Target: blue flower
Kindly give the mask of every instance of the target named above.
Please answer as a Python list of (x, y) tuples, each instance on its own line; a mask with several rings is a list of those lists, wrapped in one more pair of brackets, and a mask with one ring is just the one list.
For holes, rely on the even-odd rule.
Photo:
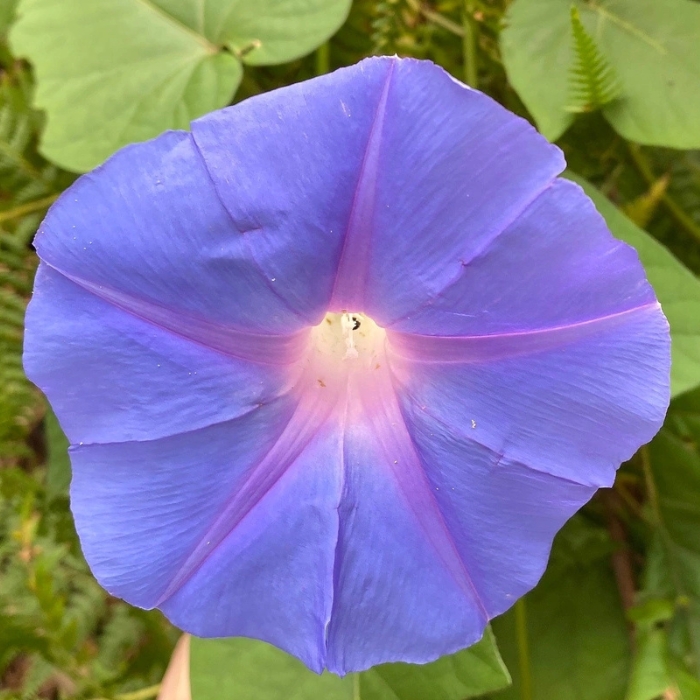
[(381, 57), (217, 111), (194, 122), (191, 133), (169, 132), (150, 142), (127, 147), (71, 187), (51, 209), (35, 241), (41, 262), (27, 318), (25, 365), (29, 376), (46, 392), (72, 444), (72, 505), (84, 553), (104, 588), (142, 608), (160, 607), (175, 624), (197, 635), (259, 637), (297, 656), (313, 669), (343, 673), (390, 661), (426, 662), (478, 641), (489, 619), (507, 609), (541, 578), (555, 532), (661, 425), (669, 397), (669, 335), (666, 321), (633, 250), (611, 236), (598, 212), (575, 184), (556, 178), (565, 166), (562, 154), (525, 122), (428, 62)]

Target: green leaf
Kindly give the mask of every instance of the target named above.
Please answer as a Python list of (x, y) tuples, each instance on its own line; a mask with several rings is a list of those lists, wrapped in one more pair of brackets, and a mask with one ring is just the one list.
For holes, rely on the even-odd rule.
[(695, 676), (700, 679), (700, 541), (697, 534), (700, 523), (700, 455), (697, 450), (700, 443), (700, 391), (696, 390), (677, 399), (672, 404), (665, 426), (643, 453), (654, 534), (645, 572), (645, 592), (672, 598), (677, 604), (675, 654), (679, 658), (688, 658), (688, 666), (694, 669)]
[(190, 676), (192, 700), (314, 700), (319, 697), (328, 700), (354, 700), (355, 686), (358, 680), (356, 676), (339, 677), (328, 673), (319, 676), (307, 669), (302, 662), (270, 645), (260, 641), (245, 638), (203, 639), (192, 636), (190, 646)]
[(677, 661), (672, 658), (669, 647), (669, 635), (665, 627), (647, 625), (636, 629), (636, 650), (627, 694), (625, 700), (655, 700), (659, 698), (675, 698), (679, 700), (700, 700), (700, 683)]
[(47, 463), (46, 490), (49, 498), (54, 498), (58, 496), (68, 496), (71, 477), (71, 466), (68, 454), (69, 443), (60, 426), (54, 413), (49, 409), (45, 417), (45, 435), (47, 450)]
[[(618, 132), (628, 139), (639, 143), (684, 148), (700, 148), (700, 92), (697, 87), (700, 76), (700, 4), (691, 0), (576, 0), (575, 5), (587, 33), (609, 62), (619, 81), (621, 96), (604, 107), (604, 114)], [(501, 36), (502, 53), (509, 80), (534, 117), (542, 133), (551, 140), (559, 138), (575, 118), (567, 111), (569, 72), (575, 60), (570, 22), (570, 4), (562, 0), (516, 0), (510, 7), (506, 16), (506, 27)]]
[(668, 655), (666, 633), (664, 629), (651, 627), (652, 628), (638, 630), (636, 637), (636, 651), (629, 685), (626, 700), (653, 700), (663, 694), (674, 685), (669, 672)]
[(627, 611), (627, 619), (638, 624), (651, 623), (653, 624), (666, 621), (671, 619), (675, 613), (675, 606), (673, 602), (664, 598), (651, 598), (639, 603)]
[(36, 105), (46, 110), (48, 119), (40, 150), (49, 159), (72, 171), (87, 171), (127, 143), (149, 139), (167, 129), (187, 128), (192, 119), (229, 103), (242, 77), (242, 63), (265, 64), (287, 61), (305, 54), (329, 38), (346, 18), (351, 0), (119, 0), (20, 0), (18, 18), (10, 33), (13, 51), (33, 62), (37, 80)]
[(627, 627), (609, 561), (609, 554), (612, 548), (605, 530), (588, 524), (581, 516), (575, 516), (557, 536), (548, 569), (539, 585), (519, 603), (526, 610), (519, 623), (514, 609), (493, 621), (494, 631), (504, 659), (513, 676), (513, 687), (492, 696), (496, 700), (554, 700), (623, 700), (630, 661), (630, 645)]
[(3, 38), (14, 19), (16, 7), (19, 0), (4, 0), (0, 4), (0, 39)]
[(643, 230), (638, 227), (618, 209), (595, 187), (583, 179), (567, 171), (566, 176), (579, 184), (593, 201), (615, 236), (635, 248), (638, 254), (670, 325), (672, 340), (672, 359), (671, 388), (673, 397), (700, 385), (700, 280), (687, 269), (662, 245)]
[(322, 698), (326, 700), (463, 700), (505, 687), (511, 681), (498, 652), (490, 628), (479, 643), (470, 648), (426, 665), (394, 664), (381, 665), (359, 674), (351, 674), (343, 678), (327, 673), (319, 676), (308, 670), (301, 662), (270, 645), (255, 640), (240, 638), (209, 640), (192, 637), (190, 675), (193, 700), (315, 700)]
[(377, 666), (360, 675), (360, 700), (460, 700), (478, 696), (507, 687), (510, 683), (510, 676), (501, 658), (491, 629), (487, 628), (485, 635), (479, 643), (458, 653), (444, 657), (428, 665), (392, 664)]

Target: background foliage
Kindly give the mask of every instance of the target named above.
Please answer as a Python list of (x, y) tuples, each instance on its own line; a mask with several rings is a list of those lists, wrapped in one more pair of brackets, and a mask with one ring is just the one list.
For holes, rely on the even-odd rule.
[(547, 572), (538, 587), (501, 618), (478, 646), (424, 667), (389, 665), (343, 679), (314, 676), (292, 659), (264, 644), (239, 640), (191, 642), (194, 699), (456, 700), (480, 696), (501, 700), (700, 700), (700, 280), (700, 1), (681, 0), (353, 0), (155, 0), (0, 0), (0, 698), (115, 698), (137, 700), (154, 697), (178, 633), (159, 614), (142, 612), (108, 596), (92, 579), (81, 555), (68, 508), (69, 465), (64, 437), (39, 393), (23, 377), (21, 366), (22, 321), (36, 263), (30, 241), (46, 209), (73, 180), (125, 143), (150, 137), (216, 107), (353, 63), (366, 55), (394, 53), (430, 59), (534, 123), (566, 152), (570, 177), (586, 188), (617, 237), (635, 246), (669, 318), (673, 340), (673, 404), (662, 432), (621, 469), (614, 487), (600, 492), (558, 535)]

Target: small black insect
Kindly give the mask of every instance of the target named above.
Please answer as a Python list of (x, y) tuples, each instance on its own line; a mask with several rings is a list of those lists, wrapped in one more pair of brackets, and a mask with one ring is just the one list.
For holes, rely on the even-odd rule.
[(352, 330), (355, 331), (355, 330), (360, 329), (359, 328), (361, 324), (358, 318), (353, 316), (352, 318), (353, 324)]

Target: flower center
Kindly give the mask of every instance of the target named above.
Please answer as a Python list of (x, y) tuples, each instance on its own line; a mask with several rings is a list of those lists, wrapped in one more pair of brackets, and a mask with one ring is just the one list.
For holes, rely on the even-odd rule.
[(344, 375), (349, 371), (379, 369), (383, 363), (385, 332), (369, 317), (361, 313), (344, 312), (346, 313), (328, 313), (320, 324), (312, 329), (312, 361), (323, 374)]

